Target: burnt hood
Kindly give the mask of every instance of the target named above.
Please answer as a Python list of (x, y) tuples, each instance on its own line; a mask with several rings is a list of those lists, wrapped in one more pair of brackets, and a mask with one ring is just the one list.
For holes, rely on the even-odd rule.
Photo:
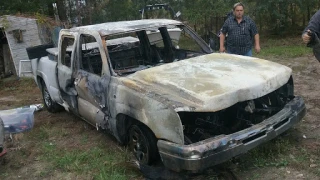
[(258, 58), (227, 54), (223, 53), (214, 53), (212, 54), (200, 56), (163, 65), (139, 71), (126, 77), (122, 80), (135, 84), (141, 88), (149, 97), (152, 93), (159, 98), (163, 99), (174, 107), (176, 111), (205, 111), (212, 112), (227, 108), (238, 102), (254, 99), (265, 95), (279, 88), (286, 83), (287, 83), (291, 75), (292, 70), (284, 65), (264, 60)]

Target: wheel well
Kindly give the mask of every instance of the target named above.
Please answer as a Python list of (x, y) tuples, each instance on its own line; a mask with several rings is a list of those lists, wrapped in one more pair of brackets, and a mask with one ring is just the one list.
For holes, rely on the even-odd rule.
[(42, 77), (38, 76), (37, 77), (37, 83), (40, 89), (42, 89), (43, 84), (45, 83)]
[(146, 128), (151, 132), (154, 137), (156, 137), (152, 130), (146, 125), (143, 123), (130, 116), (120, 113), (122, 114), (118, 114), (116, 118), (117, 119), (116, 126), (117, 130), (121, 143), (126, 144), (127, 144), (128, 139), (127, 138), (127, 133), (131, 125), (134, 124), (145, 127)]

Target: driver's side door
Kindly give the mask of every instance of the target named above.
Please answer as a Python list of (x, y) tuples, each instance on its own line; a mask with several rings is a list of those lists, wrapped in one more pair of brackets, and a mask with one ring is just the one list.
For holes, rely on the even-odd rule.
[(108, 88), (110, 80), (110, 74), (104, 70), (103, 66), (107, 64), (104, 60), (106, 57), (103, 49), (101, 39), (98, 34), (95, 36), (91, 34), (81, 34), (79, 37), (78, 54), (77, 69), (74, 74), (75, 78), (75, 88), (78, 95), (77, 100), (79, 113), (81, 117), (91, 124), (98, 127), (102, 127), (104, 129), (110, 129), (108, 121), (108, 109), (107, 102)]

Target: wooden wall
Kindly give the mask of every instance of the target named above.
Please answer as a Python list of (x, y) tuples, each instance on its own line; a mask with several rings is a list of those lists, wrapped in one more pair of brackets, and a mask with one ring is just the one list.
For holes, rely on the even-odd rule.
[[(19, 71), (19, 64), (20, 60), (29, 60), (26, 50), (27, 47), (41, 45), (41, 42), (39, 34), (38, 27), (36, 20), (36, 19), (22, 17), (12, 16), (3, 16), (1, 17), (0, 18), (0, 27), (2, 26), (4, 29), (7, 40), (10, 50), (11, 55), (15, 69), (16, 74), (19, 74), (18, 69)], [(30, 71), (31, 67), (29, 63), (23, 63), (22, 69), (25, 71)]]

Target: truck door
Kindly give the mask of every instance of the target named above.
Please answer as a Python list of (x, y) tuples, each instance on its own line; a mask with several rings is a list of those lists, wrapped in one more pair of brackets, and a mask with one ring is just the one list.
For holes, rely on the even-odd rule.
[(76, 113), (77, 113), (77, 103), (76, 99), (77, 93), (74, 86), (74, 79), (72, 76), (74, 66), (75, 52), (76, 43), (76, 38), (74, 34), (68, 34), (62, 34), (60, 39), (59, 44), (58, 64), (57, 70), (58, 80), (60, 90), (61, 94), (63, 100), (67, 102), (69, 107)]
[(110, 74), (104, 70), (104, 65), (107, 65), (106, 60), (106, 56), (102, 46), (102, 42), (100, 36), (97, 34), (96, 36), (84, 34), (81, 33), (79, 43), (80, 41), (78, 52), (79, 50), (78, 69), (75, 75), (75, 88), (78, 94), (78, 104), (79, 114), (86, 120), (90, 123), (98, 127), (102, 127), (104, 129), (109, 129), (108, 116), (107, 96), (110, 79)]

